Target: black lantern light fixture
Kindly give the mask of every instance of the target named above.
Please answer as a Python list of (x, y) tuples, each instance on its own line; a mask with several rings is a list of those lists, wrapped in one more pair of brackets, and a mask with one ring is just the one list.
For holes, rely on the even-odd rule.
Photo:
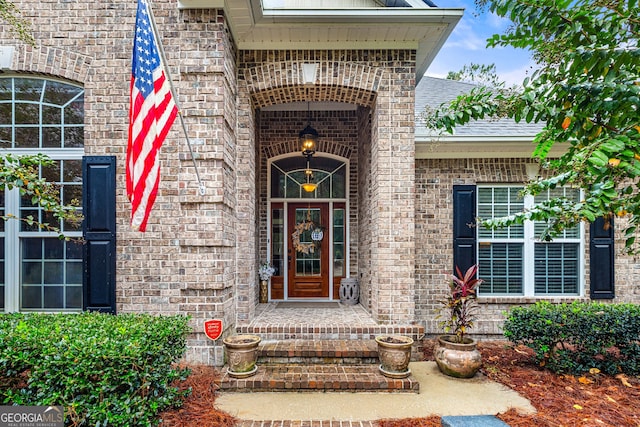
[(310, 161), (316, 150), (316, 145), (318, 138), (318, 133), (310, 124), (310, 111), (309, 102), (307, 102), (308, 108), (308, 122), (306, 127), (299, 133), (299, 137), (302, 155), (306, 158), (306, 167), (305, 172), (306, 178), (306, 182), (301, 185), (304, 191), (309, 192), (313, 192), (317, 188), (317, 184), (311, 181), (313, 174), (310, 168)]
[(308, 160), (315, 153), (317, 140), (318, 140), (318, 133), (310, 124), (310, 109), (309, 102), (307, 102), (308, 108), (308, 121), (307, 126), (303, 130), (299, 132), (299, 139), (302, 153)]

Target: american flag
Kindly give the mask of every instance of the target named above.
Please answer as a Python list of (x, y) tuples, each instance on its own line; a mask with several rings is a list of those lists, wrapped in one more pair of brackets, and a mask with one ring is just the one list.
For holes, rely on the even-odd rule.
[(177, 114), (177, 108), (172, 95), (169, 82), (165, 73), (159, 53), (159, 47), (152, 28), (147, 0), (138, 0), (133, 51), (130, 102), (130, 119), (126, 166), (127, 194), (132, 205), (131, 226), (145, 232), (149, 215), (157, 194), (160, 176), (158, 153)]

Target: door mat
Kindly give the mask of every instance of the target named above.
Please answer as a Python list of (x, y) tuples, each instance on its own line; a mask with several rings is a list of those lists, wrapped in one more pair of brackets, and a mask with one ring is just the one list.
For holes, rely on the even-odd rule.
[(322, 309), (334, 308), (336, 309), (340, 307), (339, 303), (331, 301), (323, 302), (294, 302), (289, 301), (285, 302), (278, 302), (275, 308), (324, 308)]

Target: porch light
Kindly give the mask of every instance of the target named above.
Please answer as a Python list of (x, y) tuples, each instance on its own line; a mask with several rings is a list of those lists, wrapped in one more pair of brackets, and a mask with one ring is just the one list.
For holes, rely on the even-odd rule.
[(312, 171), (310, 168), (310, 161), (316, 150), (316, 144), (318, 137), (318, 133), (310, 124), (310, 105), (308, 100), (307, 104), (308, 114), (308, 122), (306, 127), (299, 133), (299, 137), (302, 155), (306, 158), (306, 167), (305, 172), (306, 178), (306, 182), (302, 183), (301, 186), (303, 190), (310, 193), (316, 190), (317, 184), (312, 182), (311, 180), (313, 176)]
[(316, 144), (318, 137), (318, 133), (310, 124), (310, 116), (309, 101), (308, 103), (308, 121), (307, 125), (303, 130), (299, 132), (299, 137), (302, 154), (308, 159), (315, 153), (316, 148)]
[(308, 156), (307, 159), (307, 165), (305, 171), (306, 178), (306, 182), (302, 184), (301, 185), (304, 191), (309, 192), (309, 193), (315, 191), (317, 187), (317, 183), (311, 182), (312, 175), (312, 171), (310, 168), (310, 157), (312, 156)]

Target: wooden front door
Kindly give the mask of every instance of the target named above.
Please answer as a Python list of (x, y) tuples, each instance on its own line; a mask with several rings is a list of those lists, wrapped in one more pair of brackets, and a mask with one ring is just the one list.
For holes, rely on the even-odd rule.
[(311, 203), (292, 203), (288, 205), (288, 223), (290, 228), (288, 250), (288, 298), (329, 298), (329, 228), (328, 203)]

